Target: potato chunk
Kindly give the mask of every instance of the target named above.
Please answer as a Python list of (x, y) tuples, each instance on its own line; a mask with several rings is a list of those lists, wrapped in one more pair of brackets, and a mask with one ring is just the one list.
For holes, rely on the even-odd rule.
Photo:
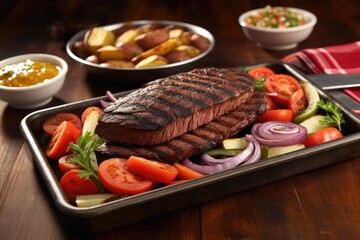
[(98, 28), (94, 28), (86, 33), (85, 40), (85, 48), (93, 54), (95, 54), (97, 50), (98, 49), (107, 45), (111, 45), (113, 44), (115, 39), (115, 35), (112, 32), (100, 27)]

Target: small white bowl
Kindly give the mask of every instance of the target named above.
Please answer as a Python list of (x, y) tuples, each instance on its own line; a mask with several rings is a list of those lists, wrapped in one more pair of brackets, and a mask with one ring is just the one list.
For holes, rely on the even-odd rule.
[(62, 59), (56, 56), (47, 54), (37, 53), (32, 54), (27, 54), (11, 57), (0, 61), (0, 69), (7, 65), (23, 62), (29, 59), (33, 61), (39, 61), (48, 62), (60, 67), (58, 75), (51, 79), (35, 85), (30, 86), (18, 87), (11, 87), (0, 85), (0, 99), (6, 102), (11, 106), (15, 108), (24, 109), (36, 108), (45, 105), (51, 101), (53, 96), (62, 88), (68, 68), (67, 63)]
[(246, 37), (255, 42), (261, 47), (268, 49), (275, 50), (286, 50), (294, 48), (301, 42), (308, 38), (312, 31), (317, 21), (316, 16), (310, 12), (302, 9), (288, 7), (289, 10), (300, 13), (304, 16), (306, 22), (304, 25), (295, 27), (285, 28), (261, 28), (253, 26), (246, 25), (245, 19), (250, 16), (261, 10), (260, 8), (249, 11), (242, 14), (238, 19), (244, 33)]

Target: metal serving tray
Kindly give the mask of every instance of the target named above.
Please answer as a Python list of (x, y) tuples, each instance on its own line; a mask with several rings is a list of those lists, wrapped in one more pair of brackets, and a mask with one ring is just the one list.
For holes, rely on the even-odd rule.
[[(184, 183), (164, 187), (141, 194), (113, 201), (99, 206), (84, 208), (79, 208), (70, 204), (60, 187), (59, 183), (60, 173), (54, 161), (48, 161), (44, 153), (45, 142), (42, 124), (47, 118), (58, 112), (72, 112), (79, 115), (87, 106), (98, 105), (100, 99), (105, 99), (106, 96), (40, 110), (30, 114), (23, 119), (20, 125), (21, 131), (34, 157), (34, 161), (39, 169), (43, 178), (60, 213), (67, 218), (67, 222), (75, 229), (85, 232), (97, 232), (149, 218), (208, 201), (291, 176), (356, 157), (360, 155), (360, 118), (347, 107), (325, 92), (318, 88), (319, 93), (324, 97), (337, 103), (345, 114), (346, 124), (342, 125), (344, 138), (316, 146), (275, 157), (255, 163), (219, 173), (188, 181)], [(266, 66), (278, 73), (290, 74), (301, 81), (311, 81), (288, 65), (277, 62), (269, 62), (254, 66)], [(116, 95), (121, 96), (129, 92), (124, 92)]]

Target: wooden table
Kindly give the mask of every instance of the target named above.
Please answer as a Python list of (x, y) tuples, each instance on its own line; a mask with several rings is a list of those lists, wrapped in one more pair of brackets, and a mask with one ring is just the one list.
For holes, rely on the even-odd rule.
[[(107, 88), (115, 92), (123, 90), (121, 86), (104, 85), (101, 78), (90, 77), (83, 67), (72, 60), (65, 52), (65, 44), (69, 36), (82, 27), (111, 24), (128, 20), (151, 19), (174, 20), (187, 22), (204, 27), (213, 33), (216, 39), (216, 48), (200, 65), (218, 67), (241, 66), (277, 59), (299, 49), (341, 44), (360, 40), (360, 5), (352, 0), (339, 1), (333, 0), (309, 1), (305, 0), (283, 1), (195, 1), (80, 1), (21, 1), (11, 1), (0, 8), (1, 29), (0, 54), (1, 59), (19, 54), (34, 52), (43, 52), (57, 55), (65, 59), (69, 65), (69, 71), (65, 85), (51, 104), (67, 103), (103, 95)], [(91, 236), (96, 239), (360, 239), (360, 157), (341, 163), (288, 178), (202, 204), (98, 234)], [(16, 110), (0, 100), (0, 239), (76, 239), (85, 237), (65, 227), (65, 219), (61, 218), (35, 165), (32, 156), (19, 131), (19, 122), (32, 110)], [(312, 35), (295, 49), (284, 51), (270, 51), (262, 49), (245, 38), (238, 23), (238, 16), (246, 10), (261, 7), (268, 3), (275, 5), (287, 5), (306, 9), (316, 14), (319, 20)], [(66, 26), (63, 33), (59, 26)]]

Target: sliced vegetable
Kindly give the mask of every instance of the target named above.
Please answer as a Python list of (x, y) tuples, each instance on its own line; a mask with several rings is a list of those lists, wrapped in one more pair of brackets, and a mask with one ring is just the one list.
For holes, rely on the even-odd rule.
[(60, 185), (66, 195), (71, 203), (75, 203), (76, 197), (77, 195), (94, 194), (98, 193), (98, 189), (96, 184), (90, 179), (88, 179), (80, 177), (79, 170), (72, 170), (70, 171), (65, 173), (62, 177), (60, 181)]
[(244, 138), (246, 137), (241, 137), (243, 138), (235, 138), (227, 139), (223, 140), (222, 144), (224, 149), (228, 150), (231, 149), (245, 149), (247, 147), (248, 143), (248, 141)]
[(300, 88), (291, 96), (288, 107), (292, 112), (294, 117), (301, 111), (303, 111), (306, 107), (306, 102), (305, 93), (303, 89), (304, 88)]
[(311, 135), (317, 131), (324, 128), (331, 127), (336, 127), (336, 124), (331, 122), (327, 122), (326, 119), (326, 117), (322, 115), (315, 115), (307, 119), (299, 124), (307, 128), (307, 131), (308, 135)]
[(98, 107), (94, 106), (89, 106), (91, 107), (86, 108), (83, 112), (81, 116), (81, 120), (83, 124), (84, 123), (89, 114), (94, 111), (98, 113), (98, 115), (102, 114), (103, 110)]
[(265, 78), (271, 75), (273, 75), (275, 74), (273, 70), (269, 68), (261, 66), (262, 67), (257, 67), (252, 69), (248, 71), (248, 74), (255, 78), (261, 78), (265, 77)]
[(307, 138), (305, 142), (305, 146), (308, 147), (317, 145), (330, 141), (341, 138), (343, 137), (342, 133), (336, 128), (329, 127), (331, 128), (325, 128), (318, 131), (313, 134)]
[(214, 157), (223, 156), (228, 156), (226, 157), (234, 156), (238, 155), (244, 149), (228, 149), (218, 148), (214, 148), (216, 149), (212, 149), (207, 152), (206, 153), (210, 156)]
[(268, 76), (264, 82), (264, 86), (266, 90), (266, 92), (271, 93), (276, 93), (275, 95), (271, 97), (274, 102), (280, 106), (287, 107), (289, 103), (291, 97), (297, 90), (301, 88), (301, 86), (298, 81), (294, 78), (288, 75), (284, 74), (276, 74)]
[(76, 142), (79, 137), (81, 133), (79, 129), (72, 123), (67, 121), (63, 121), (58, 127), (54, 133), (45, 151), (46, 156), (53, 159), (59, 159), (63, 156), (64, 156), (70, 152), (68, 147), (70, 143), (75, 142)]
[(266, 110), (271, 110), (275, 109), (275, 105), (273, 101), (270, 96), (266, 95), (265, 94), (266, 102)]
[(78, 128), (80, 131), (82, 128), (82, 123), (79, 117), (74, 114), (70, 113), (58, 113), (51, 117), (46, 120), (43, 125), (43, 130), (50, 136), (52, 136), (54, 133), (56, 129), (62, 122), (67, 121), (73, 123), (77, 129)]
[(262, 145), (273, 147), (282, 146), (292, 145), (297, 144), (304, 143), (307, 137), (307, 129), (304, 127), (290, 122), (278, 121), (271, 121), (263, 123), (257, 123), (252, 127), (251, 132), (255, 139)]
[(104, 203), (110, 199), (113, 198), (117, 197), (118, 195), (110, 193), (103, 193), (99, 194), (94, 194), (82, 195), (78, 195), (76, 196), (76, 200), (75, 202), (78, 207), (90, 207), (99, 205)]
[(264, 159), (277, 156), (291, 152), (305, 148), (305, 145), (303, 144), (296, 144), (294, 145), (285, 146), (275, 147), (266, 147), (266, 146), (262, 148), (262, 158)]
[(298, 113), (298, 114), (293, 120), (293, 122), (298, 123), (300, 123), (306, 119), (316, 114), (318, 110), (318, 103), (320, 100), (320, 96), (317, 90), (311, 83), (305, 82), (301, 84), (304, 90), (306, 99), (307, 105), (306, 109), (303, 111)]
[(149, 190), (153, 187), (154, 183), (153, 181), (144, 178), (140, 176), (134, 174), (129, 171), (126, 166), (127, 159), (117, 158), (112, 158), (104, 161), (99, 165), (99, 169), (98, 173), (100, 181), (106, 189), (113, 193), (120, 194), (127, 194), (132, 195), (141, 193), (145, 192)]
[(178, 172), (177, 178), (181, 180), (189, 180), (197, 178), (204, 176), (204, 175), (189, 168), (180, 163), (174, 163), (174, 166), (177, 168)]
[(87, 108), (90, 109), (87, 114), (84, 118), (82, 133), (83, 136), (86, 132), (93, 134), (94, 134), (96, 126), (97, 126), (98, 121), (100, 114), (98, 110), (90, 110), (93, 108)]
[(341, 111), (340, 107), (335, 104), (334, 102), (326, 100), (321, 99), (318, 102), (317, 106), (322, 109), (326, 111), (327, 115), (324, 120), (326, 122), (325, 123), (329, 124), (334, 123), (338, 128), (341, 132), (341, 124), (345, 123), (345, 122), (342, 111)]
[(272, 110), (268, 110), (263, 113), (258, 117), (256, 121), (262, 123), (272, 121), (282, 121), (291, 122), (293, 118), (293, 114), (291, 110), (287, 109), (274, 109)]
[(184, 160), (183, 163), (185, 166), (195, 171), (205, 174), (211, 174), (224, 171), (235, 167), (241, 164), (247, 164), (252, 163), (260, 159), (261, 155), (261, 150), (259, 144), (254, 137), (249, 134), (245, 136), (249, 143), (247, 147), (238, 155), (234, 157), (223, 159), (216, 159), (212, 158), (206, 154), (202, 155), (202, 161), (210, 165), (202, 165), (196, 164), (187, 159)]
[(69, 171), (78, 169), (82, 169), (83, 168), (79, 165), (68, 161), (74, 157), (74, 154), (69, 154), (64, 156), (59, 159), (58, 164), (60, 170), (63, 174)]
[(175, 179), (178, 173), (178, 172), (177, 168), (172, 165), (160, 162), (154, 160), (150, 160), (143, 158), (135, 156), (130, 156), (127, 162), (127, 169), (131, 172), (138, 175), (156, 182), (162, 183), (166, 183), (171, 181)]

